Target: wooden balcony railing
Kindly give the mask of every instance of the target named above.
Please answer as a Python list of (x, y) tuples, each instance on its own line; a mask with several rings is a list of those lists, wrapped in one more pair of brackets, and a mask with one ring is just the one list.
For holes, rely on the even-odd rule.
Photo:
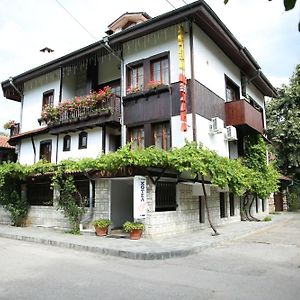
[(113, 95), (104, 101), (97, 103), (97, 107), (80, 107), (61, 112), (59, 116), (54, 119), (45, 122), (50, 128), (55, 127), (59, 127), (63, 126), (67, 124), (71, 124), (76, 123), (83, 124), (84, 127), (88, 122), (90, 126), (97, 125), (108, 122), (119, 122), (121, 113), (121, 104), (120, 99), (117, 95)]
[(244, 125), (249, 127), (262, 134), (263, 134), (264, 130), (263, 119), (263, 115), (261, 111), (253, 107), (250, 103), (243, 99), (235, 101), (225, 103), (225, 114), (226, 126), (232, 125), (235, 126), (240, 126)]

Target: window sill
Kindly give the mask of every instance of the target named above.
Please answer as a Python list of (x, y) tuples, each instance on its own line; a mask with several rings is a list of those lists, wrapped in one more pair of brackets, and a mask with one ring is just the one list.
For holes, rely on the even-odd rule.
[(123, 100), (131, 100), (141, 98), (143, 97), (146, 98), (152, 95), (158, 95), (164, 92), (169, 91), (170, 93), (170, 86), (168, 85), (163, 85), (156, 88), (152, 89), (150, 89), (146, 90), (135, 93), (129, 94), (123, 97)]

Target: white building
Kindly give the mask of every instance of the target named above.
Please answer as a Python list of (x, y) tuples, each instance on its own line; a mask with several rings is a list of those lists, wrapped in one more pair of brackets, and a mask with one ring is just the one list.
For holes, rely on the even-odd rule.
[[(10, 144), (17, 147), (19, 163), (32, 164), (43, 158), (55, 163), (67, 158), (95, 157), (114, 150), (131, 140), (135, 147), (146, 147), (152, 145), (165, 149), (183, 146), (185, 141), (198, 141), (224, 157), (235, 158), (243, 154), (243, 137), (255, 133), (263, 134), (265, 126), (265, 96), (276, 96), (276, 91), (261, 71), (259, 66), (247, 49), (240, 44), (224, 24), (204, 1), (198, 1), (154, 18), (144, 13), (126, 13), (109, 25), (107, 38), (3, 82), (2, 87), (5, 97), (22, 103), (20, 132), (10, 137)], [(197, 184), (180, 183), (166, 172), (155, 185), (147, 175), (147, 210), (145, 236), (158, 236), (199, 229), (207, 223), (201, 196), (202, 191)], [(92, 183), (81, 174), (74, 177), (83, 195), (94, 199), (86, 220), (107, 217), (113, 221), (113, 227), (120, 227), (124, 221), (133, 219), (133, 188), (134, 176), (143, 174), (123, 174), (119, 177), (109, 178), (99, 175), (92, 177)], [(27, 200), (32, 204), (29, 216), (30, 224), (67, 227), (67, 221), (57, 212), (52, 200), (53, 196), (49, 188), (50, 179), (42, 177), (26, 183)], [(55, 120), (40, 120), (44, 105), (56, 106), (68, 99), (88, 94), (90, 90), (97, 91), (107, 85), (111, 86), (115, 94), (96, 111), (78, 109), (61, 115)], [(239, 198), (208, 184), (210, 207), (215, 224), (240, 220)], [(262, 214), (268, 211), (268, 204), (258, 199), (254, 213)], [(159, 177), (159, 170), (146, 170), (152, 179)], [(149, 85), (156, 85), (158, 81), (161, 85), (152, 90)], [(2, 212), (2, 221), (7, 220)]]

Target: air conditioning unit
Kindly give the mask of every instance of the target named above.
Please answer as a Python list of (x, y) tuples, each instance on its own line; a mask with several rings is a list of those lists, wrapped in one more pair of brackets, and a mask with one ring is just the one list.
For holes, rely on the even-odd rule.
[(233, 141), (237, 140), (237, 135), (236, 128), (233, 126), (227, 126), (226, 129), (226, 139), (229, 141)]
[(210, 126), (209, 130), (211, 134), (222, 133), (223, 131), (224, 125), (224, 121), (221, 119), (217, 117), (215, 117), (211, 119)]

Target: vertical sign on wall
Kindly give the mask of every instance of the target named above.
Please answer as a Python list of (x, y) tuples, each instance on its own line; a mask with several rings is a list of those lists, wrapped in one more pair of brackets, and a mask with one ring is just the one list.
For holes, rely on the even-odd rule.
[(146, 218), (147, 212), (147, 199), (146, 194), (147, 196), (146, 187), (146, 178), (141, 176), (134, 176), (133, 193), (134, 191), (134, 219), (141, 219)]
[(184, 41), (184, 28), (181, 24), (178, 27), (178, 43), (179, 51), (178, 49), (179, 63), (179, 77), (180, 99), (180, 113), (181, 127), (181, 131), (186, 132), (187, 130), (187, 119), (186, 98), (186, 86), (187, 82), (185, 74), (185, 68)]

